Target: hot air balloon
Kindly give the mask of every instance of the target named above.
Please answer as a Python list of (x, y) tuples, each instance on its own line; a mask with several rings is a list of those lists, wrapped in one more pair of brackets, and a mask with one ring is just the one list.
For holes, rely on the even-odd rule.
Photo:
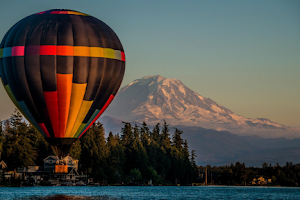
[(7, 93), (15, 105), (32, 125), (43, 135), (52, 147), (55, 154), (61, 158), (67, 155), (73, 143), (84, 134), (87, 130), (100, 116), (114, 98), (121, 84), (125, 69), (125, 54), (120, 41), (112, 29), (103, 22), (96, 18), (78, 11), (55, 9), (34, 14), (24, 18), (11, 27), (2, 40), (0, 47), (0, 73), (2, 82)]

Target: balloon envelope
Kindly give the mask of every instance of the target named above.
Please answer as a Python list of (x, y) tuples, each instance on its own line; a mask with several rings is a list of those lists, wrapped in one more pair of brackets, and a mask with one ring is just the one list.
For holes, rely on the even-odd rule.
[(31, 15), (17, 22), (5, 35), (0, 45), (0, 71), (1, 79), (5, 89), (13, 102), (22, 113), (46, 138), (54, 148), (58, 156), (65, 156), (74, 141), (82, 136), (86, 131), (104, 111), (116, 95), (122, 81), (125, 69), (125, 54), (120, 41), (112, 29), (100, 20), (86, 14), (71, 10), (62, 10), (54, 9)]

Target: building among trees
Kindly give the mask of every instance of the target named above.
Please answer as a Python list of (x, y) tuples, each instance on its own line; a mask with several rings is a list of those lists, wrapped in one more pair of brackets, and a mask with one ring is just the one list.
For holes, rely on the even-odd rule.
[(252, 185), (265, 185), (273, 183), (271, 182), (273, 181), (269, 178), (264, 178), (263, 176), (259, 176), (255, 178), (253, 178), (252, 183)]
[(60, 166), (65, 166), (66, 170), (63, 170), (63, 172), (69, 172), (72, 170), (78, 171), (78, 161), (80, 161), (69, 156), (67, 156), (61, 160), (56, 156), (52, 155), (50, 156), (49, 156), (43, 160), (44, 162), (44, 171), (47, 172), (58, 172), (59, 168), (56, 166), (62, 165)]

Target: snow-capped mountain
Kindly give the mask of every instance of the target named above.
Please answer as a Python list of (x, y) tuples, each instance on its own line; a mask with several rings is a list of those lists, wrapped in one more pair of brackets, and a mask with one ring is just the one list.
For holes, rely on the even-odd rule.
[(253, 119), (244, 117), (236, 114), (228, 109), (208, 98), (201, 96), (184, 85), (180, 80), (174, 79), (168, 79), (157, 74), (156, 76), (149, 76), (138, 79), (124, 87), (119, 92), (115, 99), (102, 116), (110, 116), (121, 120), (130, 122), (135, 121), (140, 122), (144, 121), (151, 125), (161, 122), (164, 118), (171, 125), (197, 126), (219, 130), (226, 130), (236, 134), (252, 135), (257, 134), (267, 137), (277, 137), (281, 136), (294, 137), (300, 137), (300, 130), (276, 123), (264, 118)]

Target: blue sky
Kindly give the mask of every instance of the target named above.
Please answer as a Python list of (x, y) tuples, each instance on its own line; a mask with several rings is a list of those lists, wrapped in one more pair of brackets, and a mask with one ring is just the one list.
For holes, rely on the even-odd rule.
[[(175, 78), (181, 80), (185, 85), (201, 95), (211, 99), (240, 115), (253, 118), (263, 117), (282, 124), (296, 127), (300, 127), (300, 35), (300, 1), (255, 0), (247, 1), (197, 1), (179, 1), (173, 0), (157, 1), (138, 1), (62, 0), (41, 1), (37, 0), (16, 0), (3, 2), (0, 8), (1, 16), (0, 21), (1, 26), (0, 33), (1, 38), (12, 25), (21, 19), (31, 14), (50, 9), (59, 8), (72, 9), (87, 13), (107, 23), (118, 35), (124, 47), (127, 61), (123, 86), (139, 78), (150, 75), (161, 75), (167, 78)], [(14, 108), (1, 86), (0, 93), (0, 119), (8, 119)]]

